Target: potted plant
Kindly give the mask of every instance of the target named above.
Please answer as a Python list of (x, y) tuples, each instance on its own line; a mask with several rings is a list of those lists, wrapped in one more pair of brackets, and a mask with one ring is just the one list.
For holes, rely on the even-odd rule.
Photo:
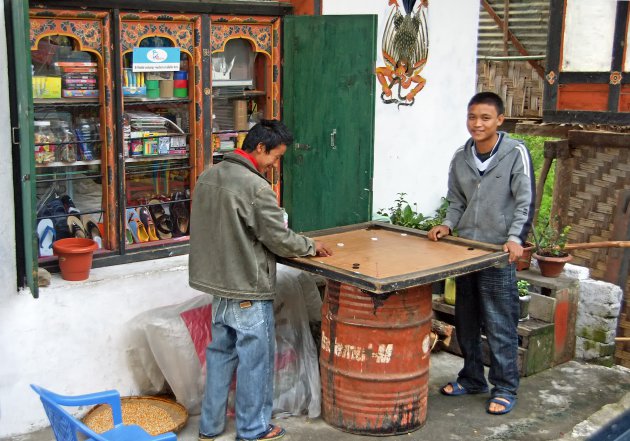
[(531, 298), (529, 291), (530, 282), (524, 280), (517, 280), (517, 286), (519, 298), (520, 312), (519, 321), (529, 320), (529, 306)]
[(531, 227), (535, 243), (535, 250), (533, 257), (537, 260), (542, 275), (546, 277), (558, 277), (562, 271), (565, 264), (571, 260), (572, 256), (568, 254), (564, 248), (567, 243), (570, 226), (561, 227), (557, 217), (553, 223), (550, 218), (544, 223), (542, 228)]
[(523, 244), (523, 253), (516, 263), (516, 271), (521, 271), (529, 269), (531, 262), (532, 255), (535, 248), (535, 244), (529, 240)]

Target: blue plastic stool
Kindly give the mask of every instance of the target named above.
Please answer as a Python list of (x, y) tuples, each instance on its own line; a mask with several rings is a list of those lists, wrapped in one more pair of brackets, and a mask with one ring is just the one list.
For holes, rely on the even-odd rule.
[[(89, 441), (177, 441), (176, 435), (171, 432), (155, 436), (150, 435), (139, 426), (123, 424), (120, 396), (117, 390), (112, 390), (77, 396), (64, 396), (56, 394), (39, 386), (31, 384), (32, 389), (39, 395), (57, 441), (78, 441), (77, 434), (79, 432), (87, 436)], [(62, 406), (70, 406), (74, 407), (98, 404), (109, 404), (112, 410), (114, 428), (101, 434), (96, 433), (79, 420), (66, 411)]]

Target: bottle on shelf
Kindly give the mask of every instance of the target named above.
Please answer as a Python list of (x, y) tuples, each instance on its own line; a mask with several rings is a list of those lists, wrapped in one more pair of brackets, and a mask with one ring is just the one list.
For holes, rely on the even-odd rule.
[(79, 118), (77, 122), (77, 127), (75, 130), (78, 141), (79, 153), (81, 160), (90, 161), (95, 159), (93, 150), (94, 146), (92, 143), (96, 139), (93, 135), (93, 131), (92, 127), (95, 123), (88, 118)]

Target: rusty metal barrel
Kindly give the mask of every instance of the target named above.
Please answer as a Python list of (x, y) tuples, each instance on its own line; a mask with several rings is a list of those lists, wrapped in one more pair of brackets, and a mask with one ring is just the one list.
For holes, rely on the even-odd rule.
[(320, 368), (322, 387), (322, 417), (329, 424), (341, 430), (357, 434), (376, 435), (393, 435), (411, 432), (421, 427), (426, 419), (428, 388), (431, 320), (432, 316), (431, 285), (424, 285), (384, 294), (376, 294), (334, 281), (328, 281), (322, 312), (322, 335), (320, 357)]

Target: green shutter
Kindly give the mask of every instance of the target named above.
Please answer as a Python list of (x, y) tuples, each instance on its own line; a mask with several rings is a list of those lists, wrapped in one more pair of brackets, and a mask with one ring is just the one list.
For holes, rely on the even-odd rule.
[(286, 16), (284, 22), (283, 119), (295, 135), (295, 144), (288, 146), (283, 165), (283, 203), (289, 215), (290, 226), (297, 231), (307, 231), (365, 222), (371, 219), (376, 77), (375, 73), (377, 16), (373, 15), (341, 16)]
[[(36, 177), (34, 164), (33, 113), (30, 42), (29, 33), (29, 6), (27, 0), (12, 0), (11, 5), (14, 61), (13, 65), (15, 82), (17, 114), (15, 120), (19, 125), (13, 132), (19, 136), (19, 148), (20, 174), (17, 178), (21, 184), (22, 221), (24, 256), (24, 262), (18, 262), (18, 266), (24, 265), (25, 281), (34, 297), (38, 297), (37, 273), (38, 269), (38, 240), (36, 232), (36, 204), (34, 186)], [(16, 207), (17, 211), (21, 207)]]

